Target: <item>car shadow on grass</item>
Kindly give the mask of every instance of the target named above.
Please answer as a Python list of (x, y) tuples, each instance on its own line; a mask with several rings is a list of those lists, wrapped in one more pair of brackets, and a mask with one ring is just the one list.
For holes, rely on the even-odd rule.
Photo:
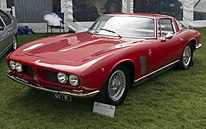
[(86, 99), (72, 98), (73, 101), (71, 102), (59, 100), (52, 98), (52, 95), (49, 93), (44, 92), (32, 89), (28, 89), (20, 95), (17, 96), (11, 101), (16, 103), (11, 103), (10, 106), (17, 106), (16, 107), (20, 109), (18, 110), (23, 110), (30, 114), (37, 113), (40, 115), (54, 116), (58, 116), (61, 117), (60, 113), (61, 114), (76, 114), (78, 115), (90, 112), (92, 111), (93, 103), (93, 99)]

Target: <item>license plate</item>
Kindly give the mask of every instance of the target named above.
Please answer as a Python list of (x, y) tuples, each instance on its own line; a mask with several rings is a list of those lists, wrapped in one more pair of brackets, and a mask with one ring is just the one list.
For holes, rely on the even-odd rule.
[(67, 96), (58, 94), (52, 94), (52, 98), (53, 98), (66, 101), (71, 102), (72, 102), (72, 97), (71, 96)]

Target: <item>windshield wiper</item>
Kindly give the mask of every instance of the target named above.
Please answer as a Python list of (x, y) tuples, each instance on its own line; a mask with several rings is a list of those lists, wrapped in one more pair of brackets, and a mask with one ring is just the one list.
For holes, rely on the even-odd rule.
[(114, 33), (117, 35), (119, 35), (117, 36), (121, 38), (122, 36), (118, 33), (112, 30), (102, 28), (99, 30), (104, 30), (109, 32)]
[(96, 30), (92, 30), (90, 29), (86, 32), (89, 32), (93, 34), (95, 34), (99, 32)]

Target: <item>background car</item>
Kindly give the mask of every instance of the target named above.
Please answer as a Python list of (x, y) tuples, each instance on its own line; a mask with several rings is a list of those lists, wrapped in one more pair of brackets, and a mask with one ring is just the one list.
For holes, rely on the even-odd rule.
[(38, 40), (31, 42), (22, 46), (10, 54), (7, 59), (9, 70), (7, 74), (9, 78), (33, 88), (53, 93), (55, 97), (65, 99), (71, 98), (67, 96), (82, 97), (92, 97), (96, 95), (99, 101), (115, 105), (120, 105), (124, 100), (130, 87), (134, 82), (138, 82), (156, 73), (176, 65), (183, 69), (188, 69), (192, 64), (193, 52), (197, 49), (201, 47), (200, 40), (200, 33), (195, 30), (180, 28), (177, 23), (177, 20), (170, 16), (155, 14), (107, 14), (98, 19), (87, 32), (54, 36)]
[(11, 52), (13, 50), (17, 48), (17, 42), (16, 38), (17, 30), (18, 26), (17, 28), (17, 20), (11, 15), (2, 10), (0, 10), (0, 57), (8, 51)]

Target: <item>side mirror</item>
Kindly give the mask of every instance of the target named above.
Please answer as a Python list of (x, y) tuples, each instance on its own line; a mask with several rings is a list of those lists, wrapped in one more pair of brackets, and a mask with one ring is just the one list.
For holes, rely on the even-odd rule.
[(165, 36), (160, 40), (163, 42), (164, 42), (168, 39), (170, 39), (175, 35), (171, 33), (167, 33), (166, 36)]
[(4, 30), (4, 26), (0, 26), (0, 31)]
[(166, 33), (168, 34), (164, 37), (167, 39), (170, 39), (175, 35), (171, 33)]

